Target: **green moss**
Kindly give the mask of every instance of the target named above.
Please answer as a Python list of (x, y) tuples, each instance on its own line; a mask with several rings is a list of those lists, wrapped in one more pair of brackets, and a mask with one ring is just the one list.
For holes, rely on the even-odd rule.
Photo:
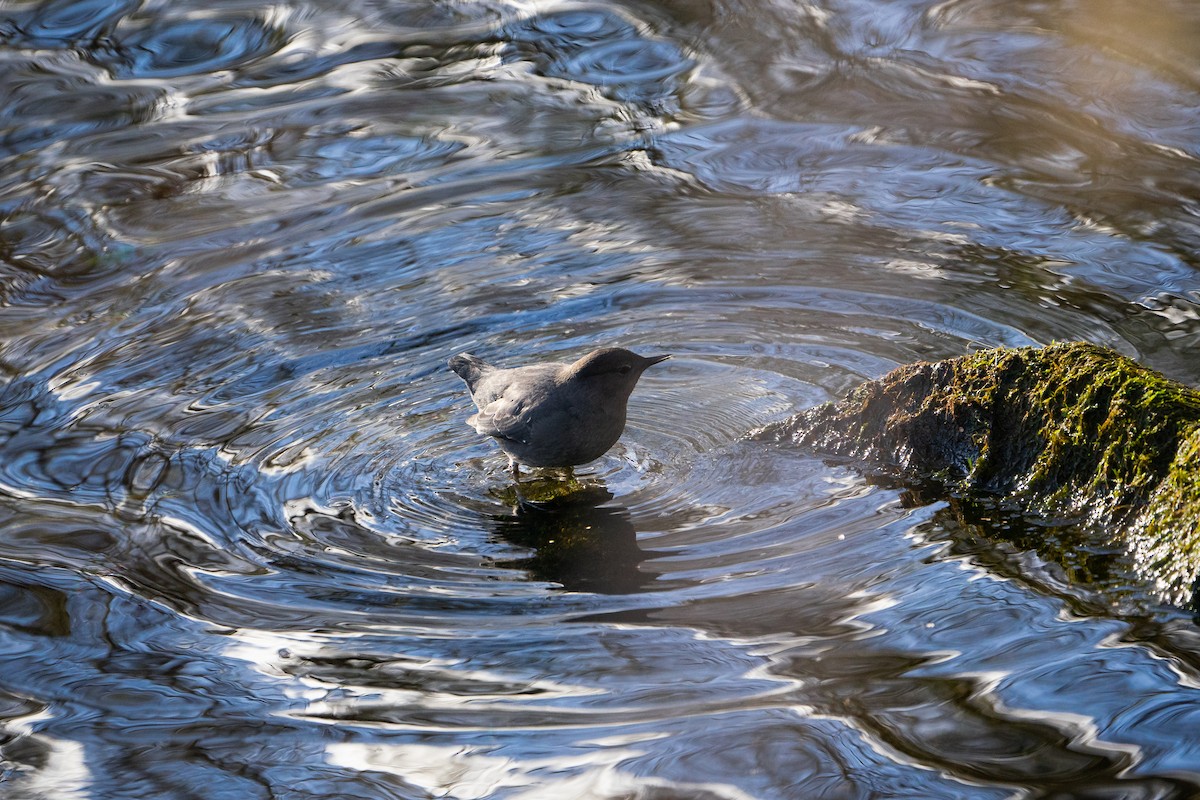
[(565, 505), (575, 503), (593, 503), (602, 502), (613, 497), (603, 486), (593, 481), (584, 482), (578, 479), (571, 470), (561, 470), (543, 472), (524, 477), (519, 485), (511, 484), (500, 490), (494, 490), (493, 495), (507, 505), (516, 506), (526, 503)]
[(1030, 512), (1057, 517), (1065, 515), (1098, 529), (1118, 531), (1139, 565), (1172, 600), (1190, 592), (1200, 559), (1200, 394), (1108, 349), (1076, 342), (1041, 348), (995, 349), (941, 362), (910, 364), (855, 389), (843, 401), (822, 405), (764, 433), (767, 437), (788, 438), (816, 452), (859, 460), (913, 480), (933, 481), (947, 492), (969, 497), (1003, 497)]
[(1160, 592), (1171, 593), (1178, 587), (1192, 586), (1195, 592), (1197, 577), (1200, 573), (1200, 428), (1196, 428), (1178, 449), (1164, 479), (1160, 482), (1129, 532), (1130, 547), (1139, 563), (1151, 564)]

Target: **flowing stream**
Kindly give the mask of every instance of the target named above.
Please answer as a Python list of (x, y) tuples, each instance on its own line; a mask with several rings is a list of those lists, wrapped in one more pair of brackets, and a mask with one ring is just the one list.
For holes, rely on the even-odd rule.
[[(905, 363), (990, 348), (1079, 339), (1111, 347), (1192, 386), (1200, 380), (1200, 7), (1190, 0), (684, 0), (593, 2), (546, 0), (0, 0), (0, 795), (7, 800), (235, 800), (327, 798), (491, 800), (1130, 799), (1200, 797), (1200, 626), (1130, 577), (1108, 542), (1075, 542), (1055, 559), (1033, 545), (1076, 535), (1053, 522), (1013, 535), (962, 521), (952, 508), (749, 433)], [(574, 357), (603, 344), (674, 356), (641, 379), (620, 444), (582, 470), (574, 502), (514, 508), (504, 456), (465, 425), (471, 402), (445, 360), (464, 350), (506, 366)]]

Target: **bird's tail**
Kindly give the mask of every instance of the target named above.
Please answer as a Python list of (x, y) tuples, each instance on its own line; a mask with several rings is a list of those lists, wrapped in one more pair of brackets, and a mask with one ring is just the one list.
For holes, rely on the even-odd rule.
[(465, 381), (469, 388), (473, 391), (476, 383), (489, 371), (495, 368), (481, 359), (468, 353), (461, 353), (450, 358), (448, 362), (449, 367)]

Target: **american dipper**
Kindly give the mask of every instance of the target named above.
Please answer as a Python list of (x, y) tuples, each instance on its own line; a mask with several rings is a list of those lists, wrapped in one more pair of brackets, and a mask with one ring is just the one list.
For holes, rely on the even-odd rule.
[(594, 350), (573, 363), (548, 363), (508, 369), (499, 368), (465, 352), (449, 359), (449, 367), (464, 380), (479, 411), (467, 421), (478, 433), (493, 437), (508, 456), (514, 479), (520, 480), (519, 464), (536, 467), (570, 467), (591, 461), (606, 453), (623, 433), (628, 398), (645, 369), (670, 357), (666, 355), (643, 357), (619, 347)]

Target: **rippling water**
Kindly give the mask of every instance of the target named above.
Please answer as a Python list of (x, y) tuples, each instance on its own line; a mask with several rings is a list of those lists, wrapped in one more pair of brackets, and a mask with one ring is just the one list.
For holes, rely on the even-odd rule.
[[(1181, 380), (1200, 384), (1200, 9), (1188, 2), (771, 2), (324, 2), (0, 0), (0, 795), (16, 798), (929, 798), (1188, 798), (1200, 793), (1200, 629), (1182, 612), (1157, 605), (1102, 542), (1083, 548), (1098, 564), (1059, 563), (896, 488), (744, 435), (902, 363), (988, 347), (1080, 339), (1109, 345)], [(444, 360), (463, 349), (507, 365), (575, 356), (601, 343), (675, 355), (641, 380), (622, 443), (587, 469), (569, 501), (514, 510), (503, 456), (464, 425), (470, 403)]]

